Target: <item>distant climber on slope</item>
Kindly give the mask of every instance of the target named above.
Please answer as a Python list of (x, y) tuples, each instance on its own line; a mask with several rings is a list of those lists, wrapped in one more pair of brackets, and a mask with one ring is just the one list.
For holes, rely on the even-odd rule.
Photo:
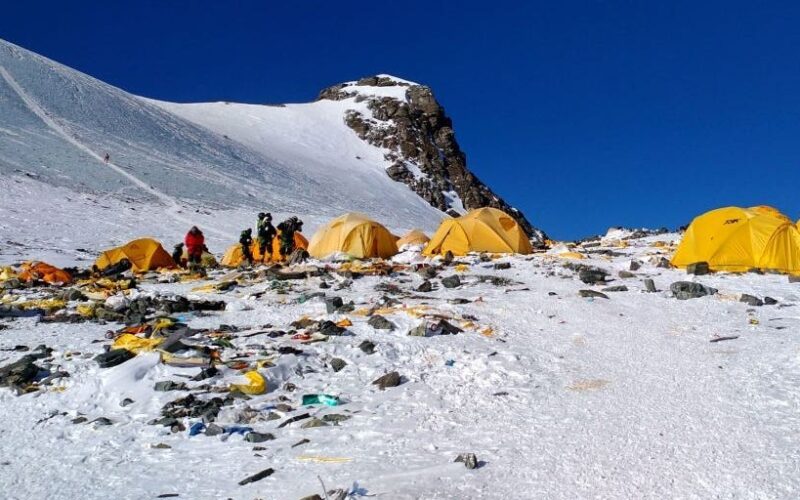
[(184, 241), (188, 255), (188, 264), (190, 268), (196, 268), (200, 266), (204, 247), (204, 234), (195, 226), (193, 226), (186, 235)]
[(253, 265), (253, 258), (251, 250), (252, 245), (253, 241), (252, 236), (252, 229), (248, 228), (241, 232), (239, 242), (241, 246), (243, 256), (249, 265)]
[(184, 267), (183, 258), (183, 252), (184, 244), (180, 243), (175, 245), (172, 253), (172, 258), (176, 265), (180, 267)]
[(271, 249), (272, 241), (276, 234), (276, 230), (272, 223), (272, 215), (269, 213), (262, 213), (264, 212), (258, 214), (257, 228), (257, 234), (259, 246), (259, 254), (263, 260), (267, 260), (265, 258), (268, 254), (266, 249)]
[(104, 158), (105, 163), (109, 163), (110, 161), (110, 154), (106, 152)]

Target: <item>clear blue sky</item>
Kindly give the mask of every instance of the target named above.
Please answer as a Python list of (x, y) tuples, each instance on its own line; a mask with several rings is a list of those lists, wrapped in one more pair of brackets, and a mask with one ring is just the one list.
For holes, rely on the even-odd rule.
[(193, 1), (77, 2), (7, 1), (0, 10), (1, 37), (137, 94), (173, 101), (227, 100), (258, 103), (308, 101), (327, 85), (377, 73), (389, 73), (430, 85), (452, 118), (470, 168), (491, 187), (525, 212), (531, 221), (558, 238), (574, 238), (605, 231), (610, 225), (673, 227), (686, 223), (697, 213), (722, 205), (773, 204), (795, 218), (800, 216), (800, 20), (800, 3), (651, 1), (562, 2), (314, 1)]

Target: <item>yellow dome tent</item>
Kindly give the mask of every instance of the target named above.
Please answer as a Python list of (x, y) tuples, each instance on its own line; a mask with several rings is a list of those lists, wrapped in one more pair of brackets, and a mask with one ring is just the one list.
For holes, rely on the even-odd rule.
[(98, 257), (94, 264), (98, 268), (102, 270), (109, 266), (116, 264), (123, 259), (127, 259), (131, 262), (133, 271), (140, 272), (162, 268), (172, 268), (177, 267), (171, 257), (157, 240), (149, 238), (143, 238), (131, 241), (122, 246), (105, 251)]
[(685, 267), (690, 264), (700, 262), (707, 262), (711, 270), (742, 272), (755, 268), (792, 273), (800, 273), (800, 229), (787, 217), (774, 208), (765, 206), (747, 208), (727, 207), (710, 211), (695, 218), (687, 229), (672, 259), (672, 264), (677, 267)]
[(396, 241), (398, 248), (408, 245), (426, 245), (430, 240), (426, 234), (420, 230), (414, 228)]
[(393, 235), (382, 225), (359, 213), (349, 213), (334, 219), (317, 231), (311, 239), (308, 249), (310, 255), (316, 258), (324, 258), (339, 251), (355, 258), (387, 258), (395, 255), (398, 251)]
[(516, 221), (503, 211), (487, 207), (473, 210), (467, 214), (457, 218), (444, 220), (432, 237), (423, 253), (427, 255), (443, 254), (449, 251), (456, 255), (464, 255), (471, 252), (511, 253), (528, 254), (533, 251), (528, 237)]

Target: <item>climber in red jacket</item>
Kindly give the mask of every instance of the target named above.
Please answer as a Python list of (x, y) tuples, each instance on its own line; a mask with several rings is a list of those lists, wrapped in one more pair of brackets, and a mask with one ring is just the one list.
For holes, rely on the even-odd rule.
[(190, 265), (200, 266), (201, 260), (204, 247), (204, 234), (195, 226), (193, 226), (186, 235), (184, 242), (187, 250), (189, 266)]

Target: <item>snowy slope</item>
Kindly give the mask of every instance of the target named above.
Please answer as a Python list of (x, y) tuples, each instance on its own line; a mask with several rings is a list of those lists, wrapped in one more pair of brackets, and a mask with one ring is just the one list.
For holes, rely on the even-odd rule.
[[(158, 235), (176, 240), (188, 225), (202, 221), (215, 251), (232, 241), (243, 227), (251, 224), (255, 211), (268, 210), (279, 216), (298, 214), (307, 221), (307, 230), (345, 211), (363, 211), (397, 231), (417, 226), (433, 230), (443, 215), (407, 188), (385, 176), (381, 151), (360, 141), (343, 123), (335, 102), (282, 108), (239, 105), (232, 107), (253, 116), (253, 120), (269, 120), (268, 145), (244, 133), (225, 135), (191, 122), (169, 111), (171, 106), (142, 99), (0, 39), (0, 174), (5, 195), (0, 202), (0, 214), (7, 215), (15, 209), (8, 201), (34, 191), (47, 201), (43, 210), (63, 224), (48, 228), (41, 217), (29, 219), (23, 229), (14, 218), (6, 219), (12, 231), (0, 240), (0, 255), (9, 253), (9, 240), (21, 240), (24, 230), (37, 235), (39, 246), (58, 248), (62, 235), (74, 235), (78, 244), (103, 245), (143, 234), (164, 232), (158, 224), (133, 219), (127, 210), (108, 210), (97, 214), (107, 225), (119, 228), (98, 239), (83, 238), (81, 224), (70, 225), (70, 221), (90, 222), (75, 199), (89, 195), (113, 198), (114, 203), (138, 204), (142, 213), (157, 214), (156, 218), (179, 230), (177, 234)], [(110, 154), (110, 162), (103, 161), (106, 153)], [(210, 109), (224, 106), (211, 103)], [(41, 184), (32, 187), (30, 179)]]
[[(398, 327), (395, 331), (374, 329), (358, 314), (327, 314), (322, 299), (300, 299), (320, 290), (320, 278), (296, 280), (289, 291), (276, 290), (267, 279), (220, 294), (197, 293), (237, 305), (222, 313), (185, 315), (192, 328), (215, 328), (222, 323), (247, 328), (232, 339), (240, 353), (256, 358), (266, 351), (274, 364), (260, 368), (271, 384), (268, 393), (226, 408), (215, 421), (221, 426), (246, 425), (276, 438), (256, 445), (239, 436), (192, 435), (149, 423), (165, 403), (187, 395), (186, 391), (154, 392), (154, 383), (166, 380), (223, 387), (239, 373), (224, 367), (222, 376), (196, 383), (187, 380), (200, 370), (159, 365), (157, 355), (143, 354), (115, 368), (101, 369), (90, 358), (100, 352), (111, 324), (37, 324), (32, 318), (13, 321), (0, 335), (0, 366), (22, 356), (10, 348), (43, 343), (55, 349), (52, 364), (71, 376), (23, 397), (0, 387), (0, 494), (3, 498), (138, 499), (173, 493), (192, 499), (233, 498), (295, 499), (322, 492), (318, 477), (330, 488), (347, 488), (354, 498), (429, 499), (733, 498), (750, 499), (796, 499), (800, 490), (800, 389), (800, 354), (798, 350), (798, 287), (783, 276), (753, 274), (688, 277), (683, 271), (657, 268), (652, 261), (669, 251), (648, 246), (654, 238), (632, 241), (630, 248), (600, 247), (584, 263), (603, 267), (615, 277), (635, 259), (643, 263), (633, 278), (614, 280), (629, 291), (607, 292), (609, 299), (582, 299), (577, 292), (588, 287), (562, 265), (566, 260), (545, 255), (503, 258), (512, 268), (500, 271), (472, 256), (457, 289), (437, 287), (422, 296), (411, 291), (423, 281), (417, 273), (388, 277), (365, 277), (340, 288), (343, 278), (329, 279), (332, 293), (365, 308), (385, 302), (378, 285), (396, 285), (416, 296), (396, 295), (403, 305), (383, 314)], [(329, 337), (328, 341), (303, 345), (289, 336), (270, 338), (259, 324), (286, 330), (299, 317), (352, 321), (351, 335)], [(448, 318), (472, 318), (462, 334), (426, 337), (408, 336), (409, 329), (419, 324), (414, 307)], [(671, 282), (690, 278), (720, 290), (720, 294), (680, 302), (667, 291)], [(333, 413), (351, 417), (338, 425), (303, 429), (302, 422), (279, 425), (306, 412), (318, 417)], [(302, 406), (302, 394), (333, 393), (347, 402), (337, 408)], [(381, 392), (370, 382), (391, 369), (405, 377), (402, 385)], [(198, 283), (145, 285), (144, 292), (188, 293)], [(776, 306), (752, 307), (737, 301), (741, 292), (776, 298)], [(476, 453), (482, 467), (470, 471), (452, 460), (462, 452)], [(275, 470), (270, 477), (241, 487), (237, 481), (269, 467)], [(490, 274), (520, 282), (496, 286), (477, 277)], [(328, 366), (332, 356), (344, 359), (348, 366), (336, 373)], [(652, 277), (660, 292), (646, 294), (642, 279)], [(367, 338), (378, 346), (370, 356), (357, 346)], [(277, 347), (302, 349), (303, 354), (275, 354)], [(89, 423), (100, 416), (111, 420), (108, 426)], [(197, 397), (222, 396), (196, 388)], [(182, 418), (186, 429), (201, 419)], [(292, 410), (275, 410), (278, 403), (288, 403)], [(82, 415), (88, 422), (71, 423)]]

